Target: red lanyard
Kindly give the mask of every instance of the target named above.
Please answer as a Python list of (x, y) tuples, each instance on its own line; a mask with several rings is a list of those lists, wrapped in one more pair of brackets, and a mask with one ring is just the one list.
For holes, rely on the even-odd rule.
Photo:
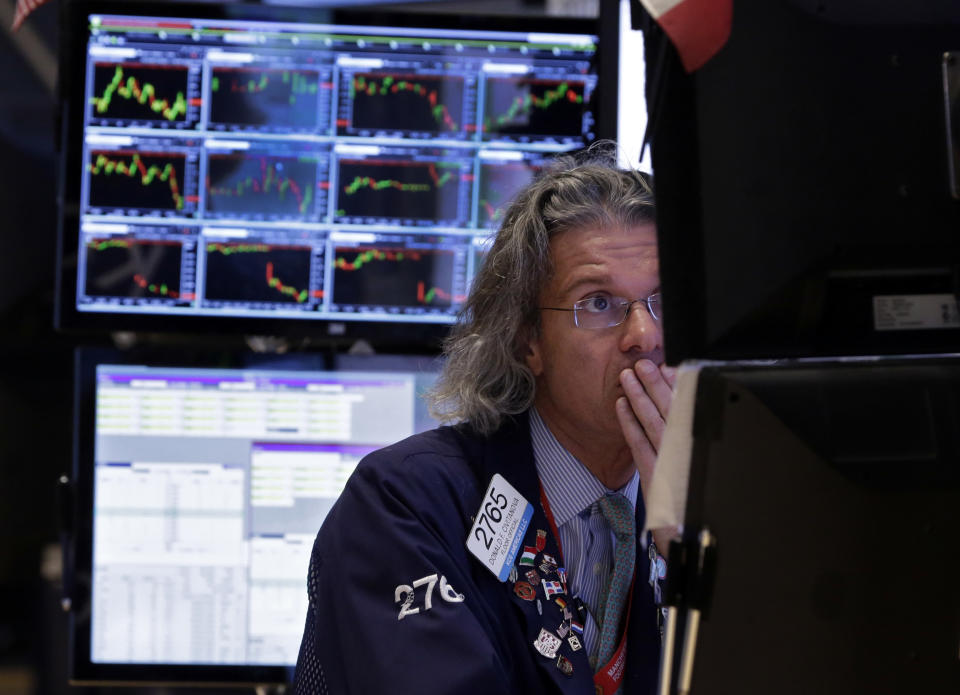
[[(636, 568), (634, 568), (634, 575), (631, 583), (624, 630), (617, 648), (607, 663), (595, 673), (593, 678), (597, 695), (612, 695), (620, 688), (625, 674), (626, 640), (633, 595), (633, 587), (636, 575)], [(558, 528), (541, 482), (540, 489), (540, 500), (558, 548), (560, 562), (563, 563), (563, 553)]]
[[(631, 580), (631, 587), (623, 633), (618, 646), (608, 663), (598, 670), (594, 675), (594, 682), (597, 695), (613, 695), (621, 686), (625, 673), (625, 663), (627, 635), (630, 613), (632, 607), (633, 591), (633, 580)], [(634, 579), (637, 574), (634, 570)]]

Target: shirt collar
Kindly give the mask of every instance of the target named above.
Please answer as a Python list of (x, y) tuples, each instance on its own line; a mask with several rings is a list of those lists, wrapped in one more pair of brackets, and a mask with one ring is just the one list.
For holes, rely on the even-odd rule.
[(537, 473), (558, 527), (562, 526), (576, 515), (588, 508), (602, 496), (618, 492), (626, 497), (635, 508), (639, 486), (639, 474), (635, 472), (629, 482), (618, 490), (611, 490), (604, 485), (574, 456), (561, 445), (539, 415), (536, 408), (531, 408), (529, 416), (532, 445)]

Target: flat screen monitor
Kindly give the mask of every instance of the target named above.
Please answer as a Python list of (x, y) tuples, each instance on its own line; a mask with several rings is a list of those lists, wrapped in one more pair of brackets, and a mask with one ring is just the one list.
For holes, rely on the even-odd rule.
[[(666, 591), (682, 606), (701, 610), (699, 623), (691, 613), (677, 634), (675, 655), (686, 654), (690, 686), (684, 690), (678, 671), (672, 671), (674, 688), (660, 691), (704, 695), (759, 695), (949, 693), (960, 692), (958, 645), (960, 618), (960, 455), (955, 424), (960, 414), (960, 358), (954, 356), (794, 362), (769, 367), (713, 366), (699, 372), (684, 526), (690, 544), (683, 573), (683, 554), (671, 550)], [(713, 536), (713, 560), (694, 543), (704, 528)]]
[(728, 43), (694, 74), (687, 74), (658, 31), (647, 32), (648, 81), (663, 286), (665, 346), (668, 360), (884, 355), (953, 352), (960, 343), (960, 234), (960, 194), (949, 176), (956, 157), (958, 61), (960, 10), (955, 2), (934, 1), (914, 8), (901, 3), (821, 2), (780, 0), (738, 3)]
[(360, 459), (373, 450), (434, 426), (420, 397), (435, 379), (437, 364), (431, 357), (350, 357), (344, 367), (330, 368), (322, 357), (306, 355), (254, 359), (210, 360), (210, 366), (184, 366), (186, 359), (143, 362), (134, 357), (83, 351), (77, 359), (77, 444), (74, 475), (78, 514), (73, 550), (70, 678), (75, 682), (285, 683), (292, 679), (307, 609), (306, 576), (314, 536)]
[(415, 342), (440, 334), (453, 322), (506, 203), (552, 156), (616, 134), (617, 10), (608, 28), (593, 19), (406, 14), (312, 7), (129, 3), (118, 0), (80, 0), (67, 4), (63, 48), (63, 123), (58, 326), (77, 329), (202, 330), (391, 338)]

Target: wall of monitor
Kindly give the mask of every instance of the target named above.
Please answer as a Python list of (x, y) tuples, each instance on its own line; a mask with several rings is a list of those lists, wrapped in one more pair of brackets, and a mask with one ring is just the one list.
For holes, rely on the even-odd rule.
[(615, 64), (604, 73), (598, 28), (559, 21), (534, 24), (520, 17), (468, 27), (436, 15), (314, 14), (313, 21), (291, 21), (273, 5), (258, 18), (129, 16), (94, 9), (75, 19), (86, 28), (64, 44), (74, 59), (65, 101), (63, 249), (77, 264), (60, 271), (59, 323), (66, 327), (196, 328), (226, 319), (253, 320), (258, 329), (287, 323), (286, 333), (394, 333), (422, 343), (421, 328), (452, 323), (507, 202), (555, 154), (580, 147), (601, 135), (614, 135), (615, 114), (603, 115), (598, 80), (608, 73), (615, 91)]
[(56, 308), (57, 339), (78, 346), (72, 371), (74, 436), (63, 592), (71, 600), (69, 676), (76, 681), (281, 683), (289, 680), (303, 628), (306, 568), (313, 536), (356, 465), (366, 452), (436, 425), (422, 397), (436, 379), (438, 342), (455, 319), (510, 198), (554, 156), (617, 134), (619, 4), (611, 1), (604, 20), (552, 18), (517, 7), (509, 20), (430, 13), (287, 10), (273, 4), (237, 12), (229, 5), (189, 5), (172, 14), (161, 4), (83, 0), (70, 3), (61, 44), (63, 80)]

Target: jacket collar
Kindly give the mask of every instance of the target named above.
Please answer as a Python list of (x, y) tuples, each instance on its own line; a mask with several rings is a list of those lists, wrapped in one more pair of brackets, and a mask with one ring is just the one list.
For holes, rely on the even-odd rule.
[[(540, 484), (534, 463), (528, 416), (524, 413), (511, 419), (486, 443), (477, 474), (482, 493), (495, 473), (500, 473), (533, 507), (533, 516), (514, 563), (516, 575), (503, 583), (503, 589), (522, 616), (528, 647), (541, 672), (564, 693), (594, 693), (593, 678), (583, 638), (573, 630), (563, 611), (564, 604), (577, 621), (575, 604), (557, 570), (562, 566), (562, 556), (542, 503)], [(656, 626), (653, 593), (648, 583), (649, 560), (642, 543), (637, 543), (635, 590), (628, 629), (627, 675), (621, 693), (654, 692), (658, 672), (659, 636)], [(560, 639), (560, 646), (552, 659), (543, 655), (534, 647), (542, 631)], [(638, 495), (636, 507), (636, 528), (643, 528), (645, 512), (643, 501)], [(537, 548), (533, 564), (521, 564), (524, 547)], [(544, 581), (561, 583), (563, 591), (547, 597)], [(567, 660), (573, 671), (568, 676), (558, 664), (561, 657)], [(582, 648), (574, 650), (570, 635), (576, 635)], [(534, 590), (534, 597), (530, 601), (528, 587)], [(544, 532), (542, 538), (538, 547), (538, 532)], [(530, 579), (539, 579), (535, 587)], [(551, 558), (558, 566), (552, 568)]]
[[(479, 475), (481, 487), (485, 487), (494, 474), (499, 473), (533, 506), (533, 515), (514, 563), (516, 573), (503, 583), (503, 590), (509, 593), (511, 601), (521, 615), (526, 633), (526, 643), (539, 669), (563, 693), (593, 693), (592, 674), (582, 636), (573, 631), (570, 621), (564, 617), (563, 606), (576, 618), (576, 608), (558, 571), (562, 566), (561, 554), (541, 501), (540, 483), (535, 468), (527, 414), (522, 414), (500, 429), (485, 448)], [(553, 657), (545, 656), (534, 647), (543, 630), (546, 641), (561, 642)], [(537, 548), (534, 560), (521, 562), (524, 547)], [(573, 634), (582, 647), (574, 651), (570, 638)], [(551, 582), (551, 597), (547, 597), (544, 581)], [(558, 584), (563, 593), (552, 593)]]

